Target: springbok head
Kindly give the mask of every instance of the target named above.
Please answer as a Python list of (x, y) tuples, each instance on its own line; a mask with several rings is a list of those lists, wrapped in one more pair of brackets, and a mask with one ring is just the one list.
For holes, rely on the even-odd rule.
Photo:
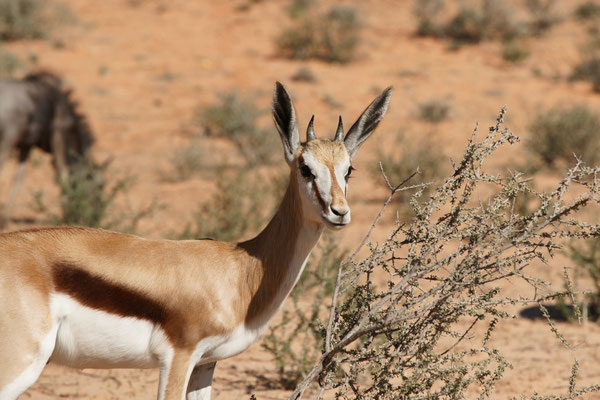
[(348, 180), (353, 169), (351, 163), (361, 145), (371, 134), (386, 113), (392, 92), (391, 86), (383, 91), (364, 111), (345, 136), (341, 116), (333, 140), (317, 138), (314, 128), (314, 116), (310, 119), (306, 134), (306, 142), (301, 143), (298, 131), (296, 115), (290, 97), (281, 83), (277, 82), (273, 102), (273, 112), (275, 123), (282, 141), (285, 158), (292, 171), (292, 177), (296, 176), (304, 217), (320, 224), (325, 223), (329, 228), (340, 229), (351, 221), (350, 209), (346, 199)]

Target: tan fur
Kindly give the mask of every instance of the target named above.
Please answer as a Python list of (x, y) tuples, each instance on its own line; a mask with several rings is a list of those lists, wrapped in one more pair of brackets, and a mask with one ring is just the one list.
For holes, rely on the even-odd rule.
[[(297, 238), (303, 221), (301, 208), (299, 203), (298, 184), (296, 174), (290, 174), (290, 183), (280, 207), (278, 211), (264, 230), (255, 238), (239, 245), (253, 261), (247, 276), (248, 287), (249, 293), (254, 293), (248, 306), (245, 321), (248, 325), (252, 325), (253, 320), (261, 315), (269, 305), (269, 299), (273, 298), (281, 288), (281, 283), (284, 279), (286, 271), (282, 266), (289, 265)], [(282, 242), (280, 238), (287, 238)]]
[[(190, 370), (194, 379), (192, 391), (208, 395), (215, 361), (243, 350), (258, 337), (293, 288), (312, 249), (317, 243), (326, 224), (337, 229), (350, 221), (345, 192), (337, 178), (335, 168), (350, 158), (346, 143), (349, 135), (353, 153), (368, 132), (350, 131), (344, 142), (314, 139), (304, 144), (299, 144), (293, 108), (289, 96), (278, 82), (276, 86), (273, 110), (276, 124), (282, 138), (286, 159), (291, 168), (289, 185), (277, 212), (261, 233), (251, 240), (237, 244), (208, 240), (186, 241), (154, 240), (98, 229), (77, 227), (38, 228), (0, 234), (0, 310), (0, 392), (30, 365), (37, 367), (24, 376), (29, 380), (17, 382), (10, 390), (19, 391), (33, 380), (52, 352), (50, 331), (59, 327), (60, 323), (52, 326), (50, 304), (55, 294), (61, 294), (56, 304), (63, 305), (66, 297), (87, 307), (119, 317), (133, 317), (148, 321), (151, 329), (158, 327), (160, 349), (150, 357), (161, 357), (161, 383), (165, 399), (181, 399), (190, 388), (184, 387)], [(331, 179), (330, 196), (321, 196), (312, 176), (301, 176), (297, 168), (303, 152), (309, 152), (316, 161), (326, 166)], [(376, 124), (383, 114), (372, 111), (374, 101), (361, 117)], [(378, 99), (384, 112), (390, 92), (389, 88)], [(82, 352), (74, 362), (88, 361)], [(113, 357), (111, 352), (104, 360), (109, 366)], [(307, 192), (311, 184), (316, 195)], [(319, 166), (319, 174), (327, 173)], [(132, 352), (136, 357), (143, 352)], [(108, 336), (100, 339), (115, 340)], [(202, 363), (209, 364), (192, 369)]]
[[(0, 274), (0, 302), (1, 306), (0, 319), (0, 354), (5, 355), (0, 365), (0, 388), (10, 383), (31, 363), (31, 354), (38, 354), (39, 344), (49, 330), (51, 324), (49, 312), (47, 279), (40, 275), (44, 274), (32, 264), (25, 264), (7, 263), (5, 255), (19, 250), (13, 246), (7, 248), (3, 246), (0, 264), (2, 268), (2, 274)], [(19, 353), (13, 350), (19, 348)]]
[(341, 162), (347, 154), (346, 150), (343, 143), (320, 139), (316, 139), (304, 144), (304, 148), (310, 150), (316, 158), (325, 164), (330, 164), (332, 165)]
[(186, 373), (189, 367), (189, 361), (191, 356), (191, 352), (180, 350), (174, 354), (167, 380), (167, 384), (165, 392), (165, 399), (181, 399), (186, 391), (185, 381)]

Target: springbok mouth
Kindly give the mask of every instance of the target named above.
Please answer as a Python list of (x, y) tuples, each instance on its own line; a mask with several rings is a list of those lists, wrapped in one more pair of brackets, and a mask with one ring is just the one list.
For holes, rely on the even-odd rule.
[(346, 226), (350, 222), (338, 222), (340, 223), (333, 222), (325, 218), (323, 218), (323, 219), (327, 225), (331, 228), (336, 229), (340, 229)]

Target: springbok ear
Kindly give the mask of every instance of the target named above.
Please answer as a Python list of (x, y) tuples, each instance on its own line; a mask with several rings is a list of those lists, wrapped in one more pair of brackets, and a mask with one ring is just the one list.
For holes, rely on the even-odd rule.
[(352, 126), (343, 141), (351, 159), (353, 159), (362, 143), (370, 136), (386, 113), (392, 92), (392, 87), (388, 87), (368, 106), (362, 114)]
[(299, 147), (300, 142), (295, 111), (289, 95), (283, 86), (280, 82), (276, 82), (273, 100), (273, 111), (274, 121), (281, 138), (283, 145), (285, 159), (290, 164), (294, 161), (295, 155)]

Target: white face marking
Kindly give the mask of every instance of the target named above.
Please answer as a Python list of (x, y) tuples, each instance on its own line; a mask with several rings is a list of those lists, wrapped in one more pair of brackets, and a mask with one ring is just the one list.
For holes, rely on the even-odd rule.
[[(331, 202), (331, 176), (328, 168), (322, 163), (317, 160), (314, 156), (311, 151), (305, 151), (303, 154), (303, 158), (306, 165), (310, 168), (312, 172), (315, 176), (314, 183), (316, 183), (317, 187), (322, 198), (325, 203), (328, 204)], [(307, 182), (310, 184), (312, 182)]]
[[(325, 220), (333, 228), (340, 228), (351, 221), (350, 210), (346, 207), (347, 213), (343, 216), (336, 215), (331, 209), (332, 203), (340, 202), (338, 198), (335, 202), (333, 196), (333, 190), (337, 190), (337, 188), (332, 188), (333, 181), (330, 169), (323, 163), (317, 159), (310, 150), (306, 150), (302, 154), (304, 162), (315, 176), (314, 180), (308, 180), (301, 176), (299, 178), (304, 184), (300, 185), (305, 195), (312, 203), (310, 207), (303, 205), (304, 211), (314, 219), (321, 221)], [(345, 153), (343, 159), (332, 166), (335, 175), (335, 179), (344, 196), (346, 192), (346, 182), (345, 177), (350, 166), (350, 159), (347, 153)], [(324, 207), (315, 196), (313, 184), (315, 185), (324, 204)]]
[(347, 188), (346, 176), (350, 167), (350, 160), (348, 154), (346, 153), (342, 161), (334, 165), (334, 169), (336, 176), (337, 181), (345, 195)]

